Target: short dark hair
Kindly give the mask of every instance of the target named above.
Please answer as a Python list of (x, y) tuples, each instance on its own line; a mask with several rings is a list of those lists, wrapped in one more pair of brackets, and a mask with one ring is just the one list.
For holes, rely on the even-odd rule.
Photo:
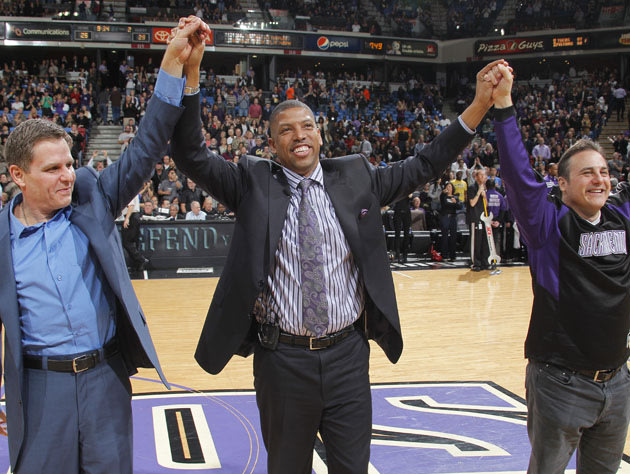
[(569, 179), (569, 167), (571, 158), (578, 153), (585, 151), (594, 151), (599, 154), (605, 159), (605, 154), (603, 149), (598, 143), (586, 138), (582, 138), (576, 142), (576, 143), (563, 153), (558, 163), (558, 175), (566, 179)]
[(269, 122), (270, 123), (269, 130), (269, 134), (270, 134), (278, 114), (285, 110), (296, 108), (302, 108), (308, 110), (308, 111), (315, 122), (315, 117), (313, 112), (311, 108), (306, 104), (300, 101), (296, 100), (285, 100), (279, 104), (275, 107), (270, 115)]
[(45, 140), (55, 140), (64, 139), (70, 149), (73, 144), (72, 139), (63, 128), (51, 121), (43, 119), (30, 119), (23, 122), (14, 129), (8, 136), (5, 147), (5, 154), (8, 165), (15, 165), (19, 167), (24, 171), (28, 171), (33, 157), (33, 147), (38, 143)]

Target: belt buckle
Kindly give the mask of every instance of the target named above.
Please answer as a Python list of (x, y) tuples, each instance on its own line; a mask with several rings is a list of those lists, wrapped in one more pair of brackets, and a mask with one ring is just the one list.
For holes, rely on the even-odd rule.
[(319, 339), (318, 337), (310, 337), (309, 340), (309, 350), (313, 351), (316, 350), (320, 350), (323, 348), (321, 347), (313, 347), (313, 341)]
[(594, 376), (593, 381), (600, 383), (606, 382), (612, 379), (613, 377), (616, 373), (617, 369), (613, 369), (611, 370), (600, 370), (596, 371)]
[(90, 361), (91, 355), (87, 354), (84, 354), (73, 359), (72, 362), (72, 368), (74, 373), (79, 373), (85, 371), (89, 369), (89, 364), (87, 364), (83, 367), (79, 367), (79, 364), (83, 364), (81, 363)]

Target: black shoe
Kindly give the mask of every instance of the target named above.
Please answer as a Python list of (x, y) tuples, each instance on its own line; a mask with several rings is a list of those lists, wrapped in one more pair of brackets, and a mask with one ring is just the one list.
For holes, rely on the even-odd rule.
[(479, 272), (481, 271), (481, 267), (478, 265), (473, 265), (471, 268), (473, 272)]

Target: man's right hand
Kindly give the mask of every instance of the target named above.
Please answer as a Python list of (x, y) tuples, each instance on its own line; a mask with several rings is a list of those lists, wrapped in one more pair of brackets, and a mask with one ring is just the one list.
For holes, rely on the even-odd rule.
[(497, 64), (483, 79), (493, 83), (494, 87), (493, 95), (494, 97), (494, 104), (496, 108), (506, 108), (512, 105), (511, 93), (513, 82), (513, 74), (511, 68), (510, 68), (503, 64)]
[[(180, 19), (177, 27), (172, 30), (171, 37), (169, 38), (168, 45), (161, 64), (161, 68), (166, 72), (175, 77), (181, 77), (184, 64), (188, 62), (193, 51), (201, 44), (203, 50), (203, 45), (210, 31), (208, 26), (199, 18), (195, 16), (188, 16), (190, 17)], [(201, 62), (201, 56), (197, 59)]]

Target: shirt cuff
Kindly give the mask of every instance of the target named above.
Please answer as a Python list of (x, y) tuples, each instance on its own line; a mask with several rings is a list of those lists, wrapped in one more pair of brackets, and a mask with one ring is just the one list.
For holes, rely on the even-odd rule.
[(495, 106), (494, 113), (494, 120), (497, 122), (502, 122), (506, 120), (510, 117), (516, 115), (516, 111), (513, 105), (508, 107), (502, 108), (496, 108)]
[(470, 135), (474, 135), (476, 132), (475, 130), (471, 130), (465, 123), (461, 117), (461, 115), (457, 117), (460, 124)]
[(184, 77), (180, 78), (175, 77), (160, 69), (156, 83), (154, 93), (159, 99), (171, 105), (177, 106), (181, 106), (182, 99), (186, 80)]

